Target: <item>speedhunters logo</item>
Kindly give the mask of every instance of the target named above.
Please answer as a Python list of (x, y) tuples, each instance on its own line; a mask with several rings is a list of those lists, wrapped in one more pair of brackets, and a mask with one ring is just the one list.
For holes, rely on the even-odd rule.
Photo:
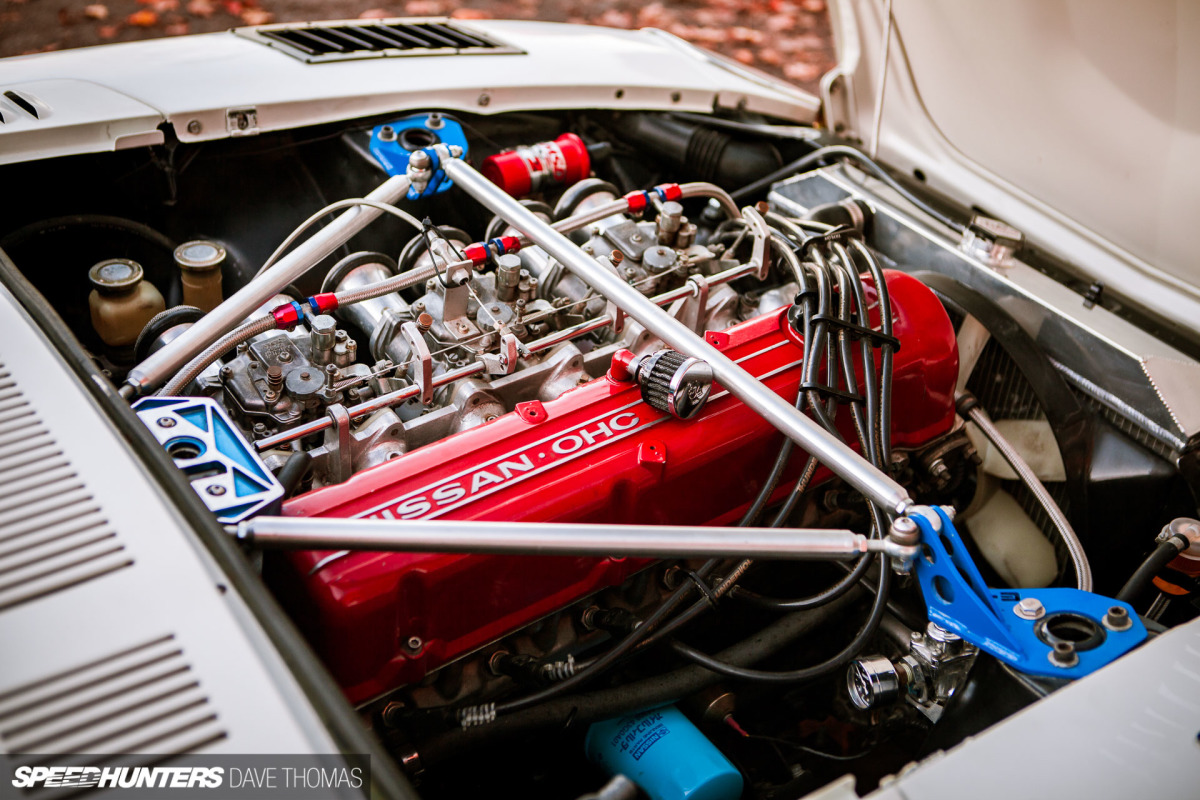
[[(104, 766), (96, 765), (97, 756), (16, 756), (1, 757), (7, 764), (8, 784), (25, 796), (52, 797), (90, 790), (103, 791), (109, 796), (120, 797), (124, 791), (143, 798), (168, 795), (175, 797), (192, 792), (209, 797), (257, 798), (274, 796), (293, 798), (342, 797), (349, 798), (364, 797), (370, 786), (369, 759), (365, 756), (257, 756), (115, 757), (104, 760)], [(0, 790), (0, 796), (7, 796), (7, 790)], [(161, 765), (144, 766), (148, 762)]]
[(122, 767), (111, 768), (87, 767), (37, 767), (23, 766), (16, 769), (12, 785), (18, 789), (49, 788), (220, 788), (224, 785), (224, 768), (158, 767), (153, 768), (143, 767), (138, 768)]

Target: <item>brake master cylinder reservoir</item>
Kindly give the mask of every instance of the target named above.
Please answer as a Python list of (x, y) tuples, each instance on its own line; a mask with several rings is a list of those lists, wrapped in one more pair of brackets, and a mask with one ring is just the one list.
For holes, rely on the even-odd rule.
[(222, 302), (222, 274), (221, 269), (227, 253), (223, 247), (213, 242), (201, 240), (185, 242), (174, 250), (174, 259), (181, 272), (181, 279), (183, 294), (183, 303), (200, 309), (205, 312), (210, 311)]
[(591, 760), (613, 775), (622, 774), (634, 781), (652, 800), (737, 800), (743, 789), (742, 775), (701, 732), (674, 706), (665, 706), (647, 712), (596, 723), (591, 726), (585, 740), (585, 750)]
[(160, 292), (153, 284), (144, 280), (142, 267), (136, 262), (125, 259), (110, 259), (96, 264), (89, 270), (88, 277), (94, 288), (89, 297), (89, 308), (93, 327), (103, 342), (111, 348), (132, 345), (151, 318), (165, 310), (165, 302)]

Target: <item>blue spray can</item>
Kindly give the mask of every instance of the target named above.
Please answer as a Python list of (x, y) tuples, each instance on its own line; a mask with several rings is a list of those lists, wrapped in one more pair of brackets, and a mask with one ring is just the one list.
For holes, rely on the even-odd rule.
[(737, 800), (743, 790), (743, 779), (740, 773), (708, 739), (674, 706), (665, 706), (652, 710), (591, 725), (585, 740), (585, 749), (589, 758), (611, 774), (623, 774), (632, 780), (653, 800)]

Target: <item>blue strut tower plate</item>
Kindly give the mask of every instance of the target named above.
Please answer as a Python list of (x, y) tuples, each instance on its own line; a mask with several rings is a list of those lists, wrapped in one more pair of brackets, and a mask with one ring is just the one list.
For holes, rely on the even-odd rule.
[[(1036, 676), (1071, 679), (1082, 677), (1110, 663), (1145, 640), (1148, 632), (1129, 604), (1077, 589), (1053, 588), (995, 590), (987, 587), (948, 515), (938, 507), (911, 516), (921, 529), (921, 551), (913, 565), (924, 596), (930, 620), (1023, 672)], [(1055, 639), (1073, 641), (1079, 661), (1072, 666), (1061, 666), (1050, 659)], [(1023, 598), (1037, 598), (1044, 608), (1045, 614), (1035, 621), (1019, 616), (1013, 609)], [(1115, 606), (1125, 607), (1129, 624), (1124, 630), (1115, 630), (1103, 624), (1109, 609)]]
[[(369, 148), (371, 153), (389, 175), (405, 175), (411, 153), (435, 144), (457, 145), (463, 147), (463, 159), (468, 155), (468, 143), (462, 124), (444, 115), (422, 113), (377, 126), (372, 131)], [(443, 178), (421, 196), (444, 192), (453, 185), (451, 180)], [(380, 136), (389, 127), (392, 133), (385, 139)]]

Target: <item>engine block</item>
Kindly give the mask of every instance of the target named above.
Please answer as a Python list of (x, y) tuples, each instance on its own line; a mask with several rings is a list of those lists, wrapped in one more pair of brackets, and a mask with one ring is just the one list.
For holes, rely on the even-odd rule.
[[(285, 515), (659, 524), (730, 524), (740, 516), (762, 485), (781, 437), (760, 416), (718, 386), (703, 411), (687, 422), (661, 413), (642, 402), (637, 385), (604, 376), (548, 402), (524, 402), (510, 413), (352, 476), (347, 482), (311, 491), (284, 504)], [(614, 556), (606, 559), (393, 553), (304, 552), (289, 553), (277, 579), (283, 598), (353, 702), (365, 701), (399, 685), (418, 681), (429, 672), (600, 589), (620, 583), (648, 563)], [(893, 441), (896, 447), (917, 447), (950, 431), (954, 418), (953, 392), (958, 368), (954, 332), (940, 302), (922, 283), (901, 273), (887, 272), (896, 336), (902, 342), (894, 362)], [(709, 331), (706, 338), (783, 397), (794, 399), (801, 379), (801, 343), (782, 308), (723, 331)], [(788, 477), (796, 477), (804, 458), (795, 455)], [(778, 500), (791, 488), (785, 479), (776, 491)], [(874, 309), (874, 287), (865, 287)], [(815, 480), (829, 478), (822, 468)]]

